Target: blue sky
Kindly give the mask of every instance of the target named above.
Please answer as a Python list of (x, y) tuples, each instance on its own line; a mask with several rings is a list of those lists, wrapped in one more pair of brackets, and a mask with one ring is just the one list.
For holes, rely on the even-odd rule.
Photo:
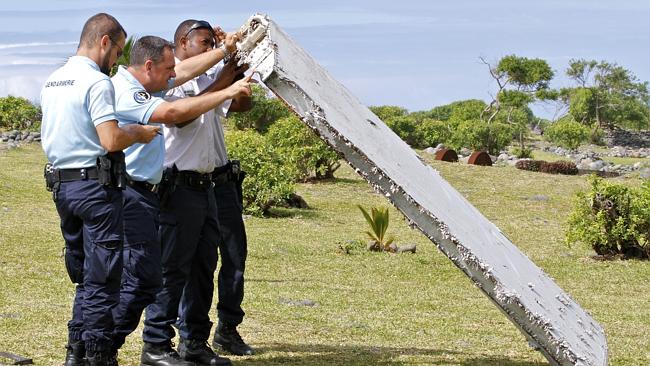
[[(634, 0), (542, 0), (534, 1), (512, 0), (396, 1), (376, 0), (280, 1), (244, 1), (224, 2), (203, 0), (165, 1), (161, 0), (143, 1), (42, 0), (17, 2), (4, 0), (0, 6), (0, 96), (11, 94), (36, 99), (44, 79), (70, 55), (74, 53), (82, 25), (89, 16), (101, 11), (114, 14), (130, 34), (138, 36), (153, 34), (170, 39), (177, 24), (187, 18), (205, 19), (228, 30), (237, 29), (253, 12), (267, 13), (292, 37), (366, 105), (400, 105), (412, 111), (428, 109), (457, 100), (475, 98), (488, 100), (495, 86), (479, 57), (494, 62), (507, 54), (546, 59), (556, 72), (553, 87), (568, 85), (564, 72), (571, 58), (595, 59), (615, 62), (629, 69), (642, 81), (650, 80), (649, 54), (650, 34), (650, 1)], [(551, 117), (554, 111), (553, 107), (536, 106), (537, 115)]]

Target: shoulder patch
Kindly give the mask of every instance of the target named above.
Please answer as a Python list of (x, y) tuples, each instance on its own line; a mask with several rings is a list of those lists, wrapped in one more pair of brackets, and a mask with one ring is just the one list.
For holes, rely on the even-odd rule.
[(142, 104), (146, 103), (147, 102), (151, 99), (151, 95), (147, 92), (143, 90), (142, 90), (134, 93), (134, 99), (137, 103)]

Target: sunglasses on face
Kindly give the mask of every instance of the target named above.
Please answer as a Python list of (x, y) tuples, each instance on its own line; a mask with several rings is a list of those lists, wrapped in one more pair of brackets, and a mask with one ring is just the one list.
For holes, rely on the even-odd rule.
[(190, 26), (184, 36), (186, 38), (193, 31), (197, 29), (208, 29), (213, 37), (214, 39), (214, 31), (211, 25), (206, 21), (201, 20), (196, 22)]

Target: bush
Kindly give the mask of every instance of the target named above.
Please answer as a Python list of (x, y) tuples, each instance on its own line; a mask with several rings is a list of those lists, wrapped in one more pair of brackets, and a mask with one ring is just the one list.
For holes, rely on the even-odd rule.
[(450, 145), (457, 150), (459, 150), (464, 147), (474, 150), (484, 150), (493, 155), (496, 154), (510, 144), (512, 140), (512, 127), (506, 124), (498, 122), (489, 123), (479, 120), (469, 120), (458, 123), (454, 130), (450, 140)]
[(282, 101), (276, 98), (271, 98), (267, 96), (266, 90), (259, 86), (253, 84), (252, 105), (252, 110), (244, 112), (236, 112), (228, 115), (228, 122), (233, 124), (235, 128), (241, 130), (250, 129), (254, 129), (261, 133), (266, 132), (273, 123), (279, 120), (290, 116), (291, 112)]
[(575, 149), (583, 143), (588, 141), (590, 137), (590, 129), (570, 118), (564, 118), (547, 127), (544, 133), (545, 138), (549, 141), (565, 148), (571, 149)]
[(452, 135), (452, 131), (450, 127), (447, 123), (430, 119), (422, 119), (416, 126), (416, 130), (415, 132), (417, 141), (415, 147), (422, 148), (430, 147), (430, 146), (434, 147), (441, 143), (447, 143)]
[(622, 254), (628, 257), (638, 257), (647, 258), (650, 253), (650, 182), (646, 181), (642, 188), (632, 188), (617, 184), (607, 182), (593, 175), (590, 179), (591, 190), (584, 192), (578, 192), (574, 198), (574, 207), (567, 221), (566, 240), (567, 244), (582, 243), (591, 247), (600, 255), (609, 255)]
[(573, 162), (561, 161), (552, 162), (548, 162), (540, 160), (519, 160), (515, 165), (516, 168), (523, 170), (553, 174), (575, 175), (578, 174), (578, 170), (576, 166)]
[(21, 97), (8, 96), (6, 97), (0, 98), (0, 128), (12, 130), (23, 130), (27, 129), (36, 131), (40, 129), (40, 121), (42, 116), (40, 108), (37, 107), (32, 104), (26, 99)]
[(280, 120), (273, 124), (266, 135), (270, 144), (277, 148), (278, 153), (282, 155), (285, 160), (294, 170), (295, 179), (303, 181), (313, 177), (318, 179), (331, 178), (340, 165), (338, 154), (296, 117), (292, 116)]
[(244, 212), (254, 215), (259, 216), (267, 213), (270, 207), (287, 199), (295, 191), (294, 180), (294, 172), (277, 147), (267, 141), (264, 136), (252, 130), (245, 131), (231, 131), (225, 136), (230, 156), (234, 159), (239, 159), (243, 169), (247, 174), (246, 178), (243, 183)]
[(516, 147), (512, 148), (511, 153), (517, 157), (517, 158), (524, 159), (532, 158), (532, 154), (533, 150), (532, 148), (525, 148)]
[(385, 122), (389, 119), (397, 117), (402, 117), (408, 115), (408, 111), (404, 108), (397, 106), (393, 106), (386, 105), (382, 106), (370, 106), (369, 109), (375, 114), (383, 121)]
[(390, 129), (394, 132), (404, 141), (411, 146), (415, 147), (418, 145), (419, 139), (418, 133), (416, 132), (417, 128), (417, 122), (414, 117), (408, 116), (398, 116), (394, 117), (388, 118), (384, 121)]

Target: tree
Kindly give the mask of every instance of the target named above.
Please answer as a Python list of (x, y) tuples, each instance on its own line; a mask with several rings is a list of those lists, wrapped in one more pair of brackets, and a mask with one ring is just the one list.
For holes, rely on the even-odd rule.
[(480, 118), (489, 124), (499, 117), (505, 123), (513, 126), (522, 150), (525, 150), (524, 140), (528, 131), (528, 125), (534, 122), (534, 117), (528, 108), (529, 104), (552, 96), (546, 92), (549, 88), (549, 83), (555, 74), (546, 61), (541, 59), (531, 59), (514, 55), (510, 55), (502, 58), (495, 67), (483, 59), (480, 60), (488, 66), (490, 74), (497, 84), (498, 90), (490, 104), (484, 109)]
[(566, 73), (578, 86), (571, 88), (567, 88), (563, 90), (565, 96), (564, 100), (569, 106), (569, 112), (575, 120), (588, 126), (593, 125), (594, 129), (593, 133), (597, 133), (599, 128), (608, 127), (619, 127), (648, 128), (650, 120), (650, 96), (647, 82), (641, 82), (628, 70), (614, 63), (601, 61), (577, 59), (571, 61)]

